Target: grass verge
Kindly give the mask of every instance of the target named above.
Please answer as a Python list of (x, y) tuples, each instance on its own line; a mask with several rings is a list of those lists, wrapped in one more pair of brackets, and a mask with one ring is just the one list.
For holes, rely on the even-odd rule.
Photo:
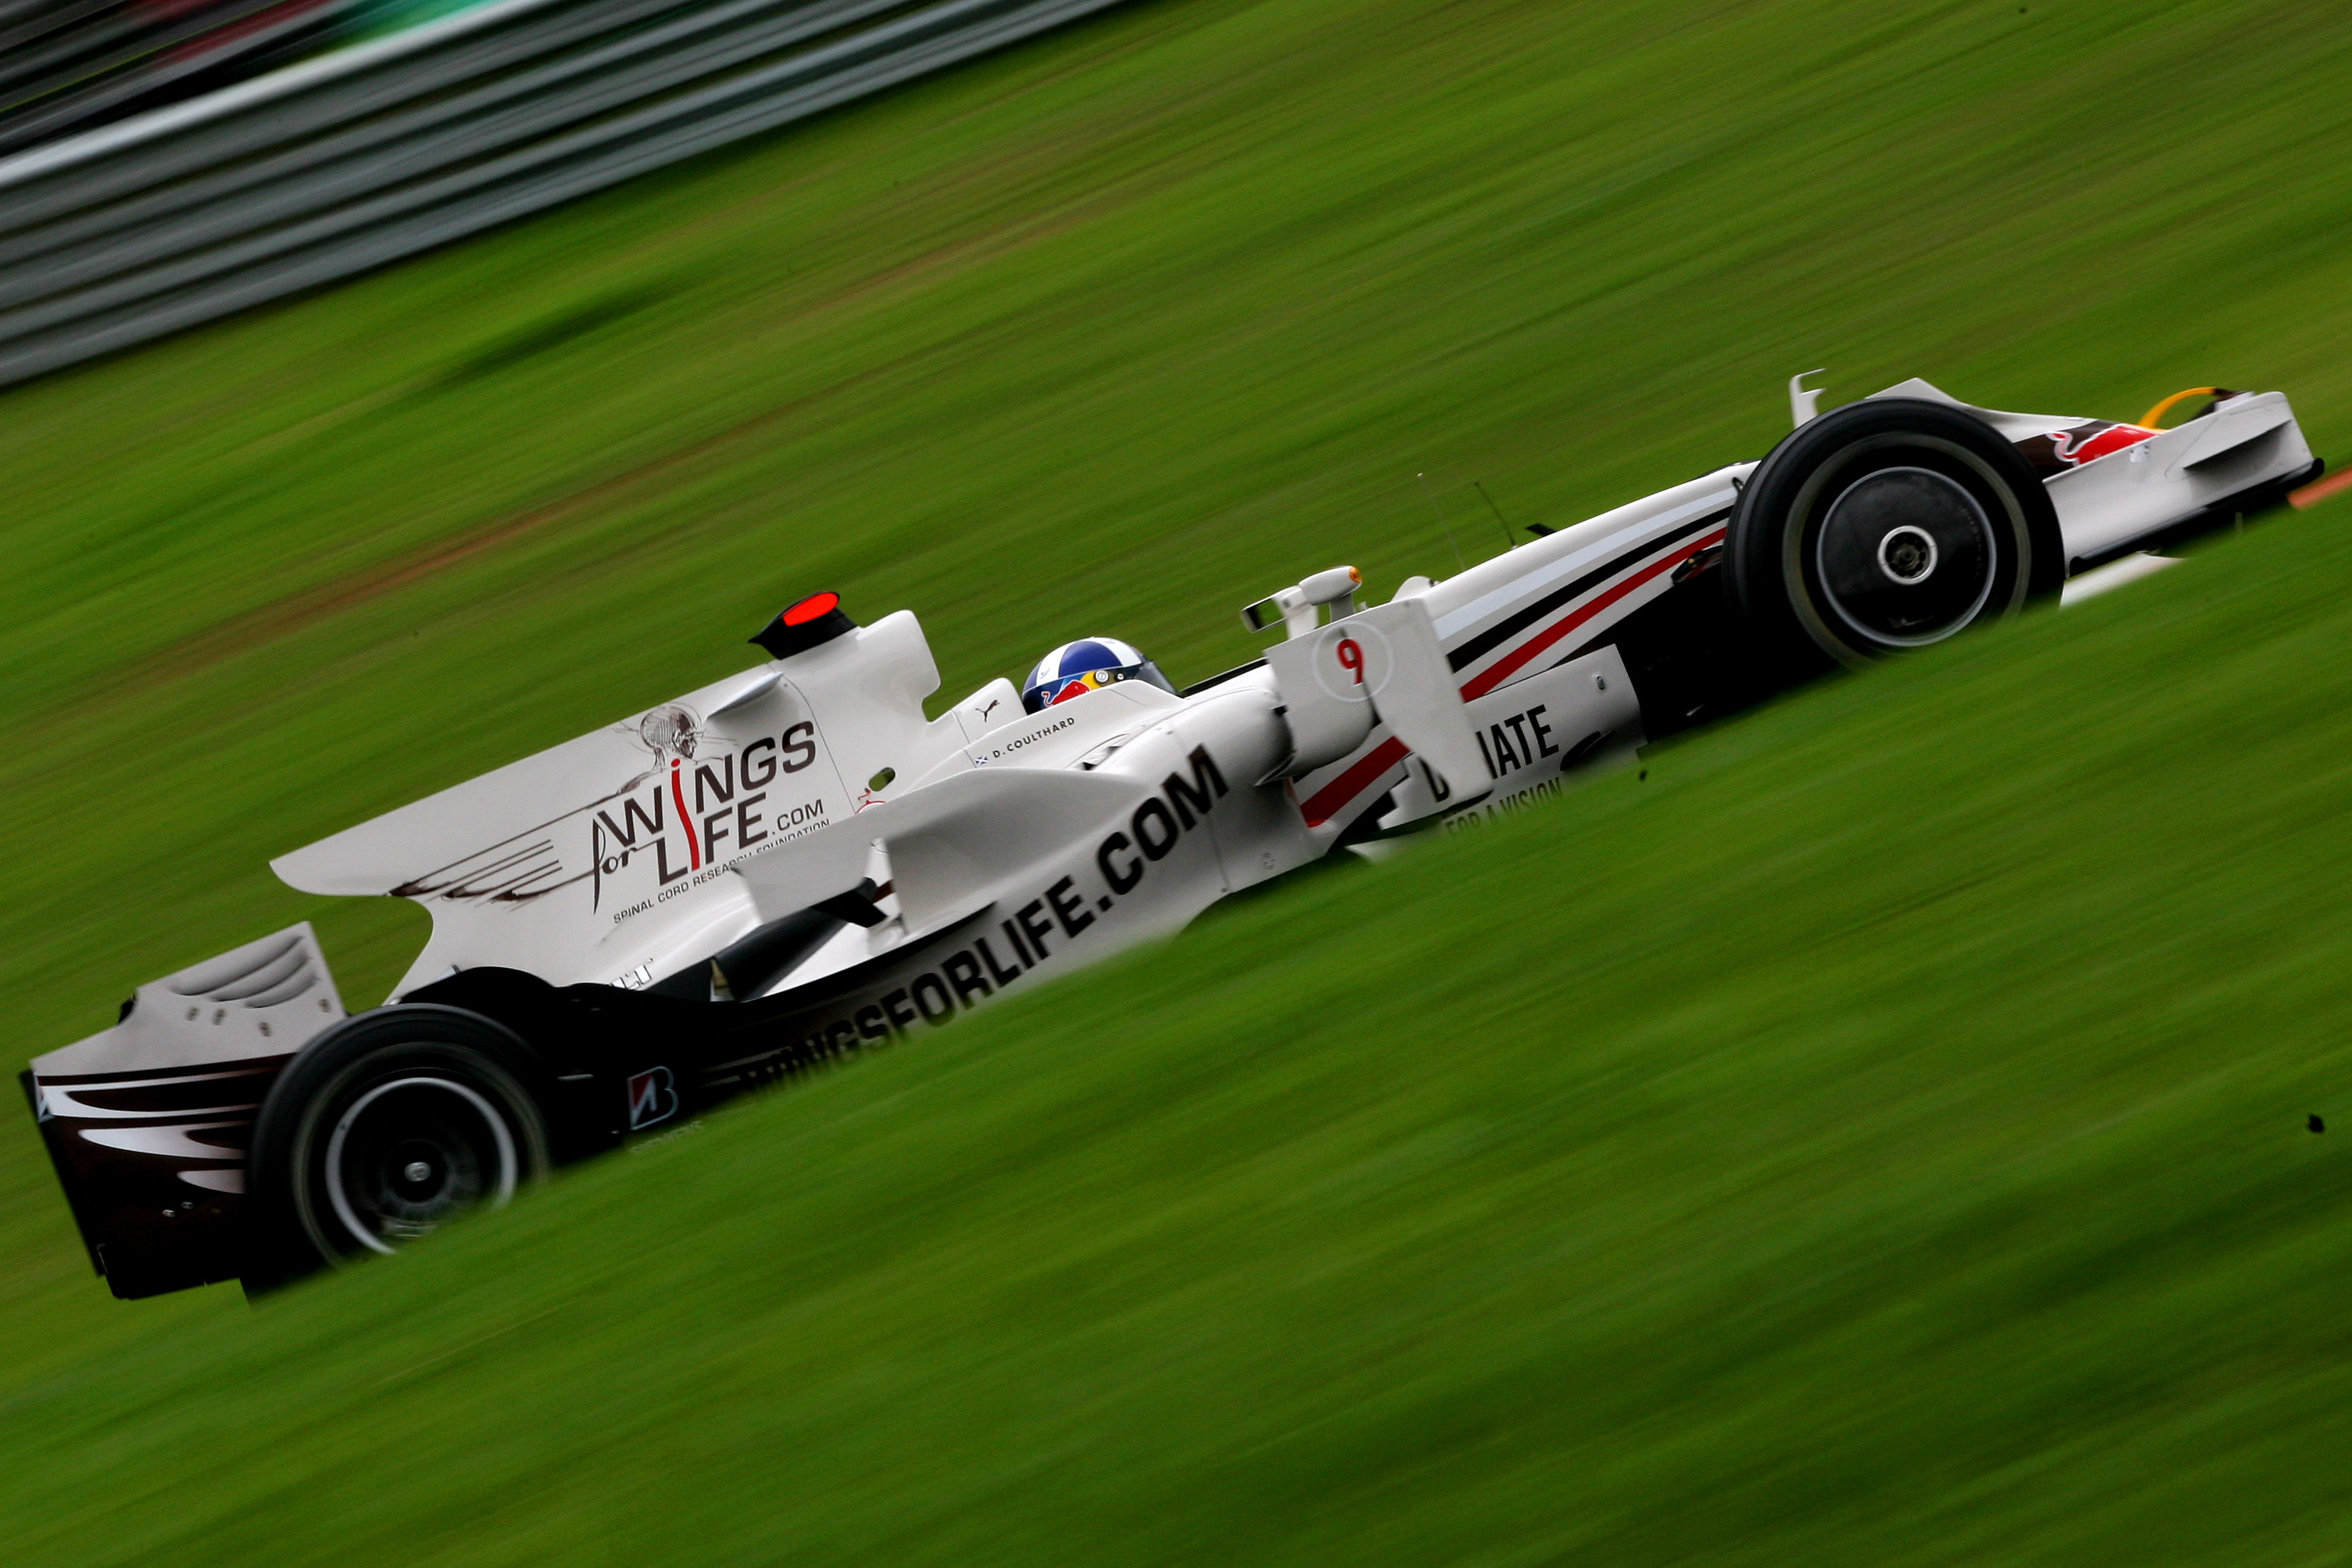
[(2322, 1457), (2352, 1436), (2352, 1345), (2336, 1285), (2351, 1257), (2352, 911), (2352, 544), (2340, 507), (2292, 520), (2094, 604), (1801, 697), (1480, 834), (1240, 907), (1183, 938), (601, 1163), (405, 1258), (306, 1286), (258, 1312), (184, 1324), (16, 1391), (0, 1431), (0, 1510), (16, 1563), (1061, 1562), (2313, 1563), (2335, 1550), (2350, 1486)]

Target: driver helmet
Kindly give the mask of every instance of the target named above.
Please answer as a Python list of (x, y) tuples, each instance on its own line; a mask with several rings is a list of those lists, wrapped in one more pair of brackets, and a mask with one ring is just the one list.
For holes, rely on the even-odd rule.
[(1033, 714), (1055, 704), (1122, 680), (1139, 679), (1173, 694), (1174, 688), (1155, 664), (1131, 645), (1110, 637), (1087, 637), (1063, 645), (1041, 658), (1022, 686), (1024, 710)]

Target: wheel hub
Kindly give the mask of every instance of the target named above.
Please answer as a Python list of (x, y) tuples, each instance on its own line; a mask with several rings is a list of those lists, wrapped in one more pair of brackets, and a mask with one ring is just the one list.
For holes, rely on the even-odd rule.
[(1828, 506), (1815, 541), (1814, 565), (1828, 608), (1853, 632), (1881, 647), (1917, 647), (1943, 639), (1971, 623), (1991, 595), (1998, 559), (1992, 525), (1978, 498), (1958, 480), (1935, 469), (1907, 466), (1879, 468), (1854, 480)]
[(391, 1252), (398, 1243), (426, 1234), (474, 1203), (504, 1204), (521, 1174), (517, 1147), (499, 1110), (471, 1085), (438, 1076), (417, 1075), (374, 1085), (347, 1106), (329, 1142), (323, 1174), (331, 1207), (349, 1236), (372, 1251)]
[(1879, 564), (1890, 580), (1906, 586), (1925, 581), (1934, 571), (1937, 563), (1937, 550), (1933, 537), (1922, 529), (1906, 524), (1892, 530), (1881, 541), (1878, 552)]

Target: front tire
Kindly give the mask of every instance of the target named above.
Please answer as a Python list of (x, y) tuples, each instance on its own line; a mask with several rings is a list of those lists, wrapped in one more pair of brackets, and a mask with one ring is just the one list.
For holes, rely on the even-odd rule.
[(1958, 407), (1916, 399), (1871, 399), (1841, 407), (1801, 426), (1780, 443), (1748, 479), (1729, 525), (1726, 556), (1735, 595), (1748, 624), (1764, 641), (1800, 668), (1829, 660), (1857, 668), (2014, 615), (2029, 598), (2056, 591), (2065, 572), (2055, 510), (2043, 486), (2016, 448), (1983, 421)]
[(357, 1016), (307, 1046), (275, 1082), (257, 1116), (249, 1165), (255, 1236), (247, 1288), (260, 1289), (325, 1266), (393, 1253), (472, 1208), (502, 1206), (551, 1167), (546, 1116), (530, 1086), (539, 1076), (530, 1049), (507, 1029), (476, 1014), (436, 1005), (398, 1005)]

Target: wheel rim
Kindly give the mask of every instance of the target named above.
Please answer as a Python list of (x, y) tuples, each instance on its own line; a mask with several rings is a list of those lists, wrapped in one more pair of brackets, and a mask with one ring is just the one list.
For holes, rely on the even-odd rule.
[(1916, 647), (1943, 640), (1976, 621), (1994, 591), (2000, 558), (1992, 521), (1970, 489), (1945, 473), (1921, 467), (1897, 466), (1874, 469), (1851, 482), (1826, 509), (1813, 542), (1813, 568), (1826, 606), (1852, 633), (1881, 647)]
[(327, 1196), (339, 1222), (356, 1243), (387, 1256), (478, 1202), (502, 1207), (510, 1198), (522, 1173), (516, 1142), (503, 1112), (475, 1088), (447, 1078), (415, 1074), (372, 1086), (345, 1108), (328, 1142), (322, 1173)]

